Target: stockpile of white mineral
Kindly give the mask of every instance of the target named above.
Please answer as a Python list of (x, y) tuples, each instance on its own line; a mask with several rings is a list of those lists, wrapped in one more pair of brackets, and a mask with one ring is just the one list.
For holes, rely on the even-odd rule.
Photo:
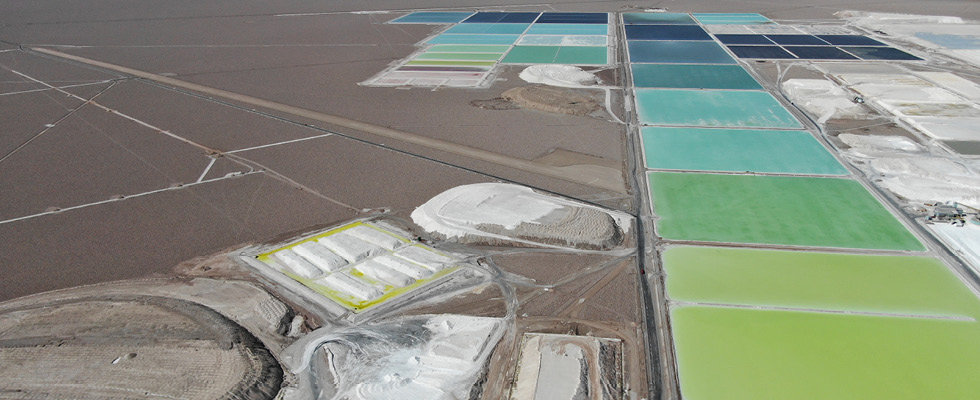
[(612, 249), (622, 244), (625, 231), (629, 229), (629, 216), (624, 213), (609, 211), (597, 207), (563, 198), (541, 194), (529, 188), (511, 184), (485, 183), (455, 187), (435, 196), (412, 213), (412, 220), (435, 237), (468, 244), (506, 245), (573, 248), (597, 250)]

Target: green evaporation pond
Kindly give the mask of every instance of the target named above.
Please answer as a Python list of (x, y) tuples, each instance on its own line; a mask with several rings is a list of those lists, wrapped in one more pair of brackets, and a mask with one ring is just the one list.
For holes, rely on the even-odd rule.
[(925, 250), (924, 246), (885, 207), (855, 180), (832, 178), (791, 177), (654, 172), (649, 174), (650, 189), (657, 221), (657, 233), (666, 239), (683, 240), (851, 248), (906, 250)]
[(925, 257), (832, 254), (826, 253), (684, 246), (669, 248), (663, 255), (663, 264), (667, 275), (666, 286), (668, 295), (672, 301), (847, 311), (854, 311), (912, 315), (950, 316), (980, 319), (980, 302), (973, 292), (938, 259)]
[(580, 65), (607, 64), (607, 48), (603, 46), (542, 46), (532, 45), (530, 46), (514, 46), (502, 61), (503, 63), (522, 64), (545, 64), (550, 63)]
[(636, 101), (640, 123), (648, 125), (667, 125), (700, 127), (785, 128), (803, 128), (802, 124), (791, 114), (769, 93), (761, 91), (693, 90), (636, 89)]
[(635, 87), (652, 88), (690, 88), (713, 89), (743, 89), (762, 90), (762, 86), (739, 65), (701, 65), (679, 64), (631, 64)]
[(589, 65), (603, 65), (608, 63), (607, 59), (608, 51), (607, 47), (603, 46), (562, 46), (559, 51), (556, 58), (556, 62), (562, 64)]
[(749, 400), (772, 399), (815, 400), (867, 400), (976, 399), (980, 390), (980, 380), (976, 377), (980, 364), (980, 323), (964, 321), (885, 317), (691, 306), (672, 309), (671, 320), (682, 397), (686, 400)]
[(429, 51), (445, 53), (453, 52), (462, 53), (496, 53), (501, 54), (506, 52), (511, 47), (507, 45), (460, 45), (444, 44), (442, 45), (435, 45), (430, 47)]
[(502, 53), (454, 53), (432, 52), (427, 52), (417, 56), (415, 60), (458, 60), (481, 61), (495, 61), (501, 57)]
[(849, 173), (808, 131), (693, 128), (644, 127), (642, 131), (645, 156), (648, 168), (661, 169), (714, 171), (742, 171), (778, 173), (845, 175)]
[(506, 56), (502, 61), (504, 63), (530, 64), (543, 63), (553, 63), (561, 46), (515, 46)]

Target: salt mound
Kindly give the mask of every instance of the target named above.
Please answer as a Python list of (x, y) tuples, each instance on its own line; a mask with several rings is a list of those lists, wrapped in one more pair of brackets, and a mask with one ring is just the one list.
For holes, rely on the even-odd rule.
[(433, 235), (462, 243), (483, 244), (528, 245), (546, 247), (568, 247), (599, 250), (610, 249), (622, 243), (624, 230), (617, 219), (624, 220), (629, 217), (622, 213), (611, 213), (596, 207), (556, 197), (539, 194), (528, 188), (516, 185), (495, 183), (483, 183), (456, 187), (437, 195), (415, 210), (411, 215), (414, 222)]
[(359, 400), (382, 399), (418, 399), (451, 400), (468, 398), (488, 364), (487, 360), (503, 333), (504, 323), (502, 319), (459, 315), (433, 315), (402, 318), (379, 323), (337, 330), (319, 349), (320, 356), (315, 358), (323, 392), (320, 398)]
[(853, 102), (850, 95), (831, 81), (823, 79), (791, 79), (782, 83), (783, 88), (787, 95), (792, 99), (794, 103), (799, 104), (809, 112), (817, 117), (819, 123), (823, 123), (832, 118), (847, 118), (851, 119), (866, 118), (868, 113), (865, 108)]
[(597, 83), (597, 78), (592, 73), (584, 71), (581, 68), (569, 65), (553, 65), (541, 64), (531, 66), (524, 69), (520, 74), (520, 78), (530, 83), (539, 83), (553, 86), (570, 87), (581, 87), (593, 85)]
[(845, 134), (840, 134), (838, 138), (852, 148), (848, 150), (849, 154), (861, 157), (878, 157), (897, 156), (903, 153), (917, 153), (925, 150), (922, 146), (905, 137), (898, 136), (865, 135)]
[(980, 177), (976, 172), (965, 166), (948, 159), (923, 157), (910, 157), (906, 158), (883, 158), (871, 160), (871, 167), (877, 172), (885, 176), (879, 185), (907, 199), (920, 202), (943, 201), (955, 201), (973, 207), (980, 207)]

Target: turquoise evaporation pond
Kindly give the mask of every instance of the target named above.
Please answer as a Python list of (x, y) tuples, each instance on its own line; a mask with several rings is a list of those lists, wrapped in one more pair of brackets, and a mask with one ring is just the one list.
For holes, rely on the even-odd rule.
[(608, 36), (602, 35), (525, 35), (516, 43), (519, 45), (544, 45), (567, 46), (606, 46), (608, 43)]
[(623, 13), (623, 20), (626, 25), (640, 24), (671, 25), (693, 25), (698, 24), (691, 17), (689, 14), (683, 13)]
[(472, 12), (414, 12), (388, 22), (391, 23), (405, 23), (428, 24), (442, 24), (457, 23), (465, 19), (473, 14)]
[(653, 169), (748, 172), (841, 175), (847, 175), (848, 171), (808, 131), (734, 129), (684, 128), (664, 127), (641, 127), (646, 166)]
[(446, 44), (444, 45), (436, 45), (432, 46), (427, 50), (432, 52), (453, 53), (495, 53), (502, 54), (506, 52), (511, 48), (507, 45), (460, 45)]
[(753, 13), (694, 13), (693, 16), (700, 22), (705, 25), (720, 24), (746, 25), (757, 24), (775, 24), (775, 22), (759, 14)]
[(535, 23), (527, 30), (526, 34), (549, 35), (608, 35), (608, 25), (604, 24), (563, 24), (541, 23)]
[(635, 89), (639, 121), (646, 125), (664, 125), (698, 127), (774, 128), (803, 128), (802, 124), (791, 114), (768, 92), (758, 91), (709, 90)]
[(737, 65), (669, 64), (631, 64), (634, 86), (646, 88), (690, 88), (713, 89), (739, 89), (762, 90), (763, 88), (745, 69)]
[(482, 44), (491, 45), (507, 45), (515, 43), (519, 39), (520, 35), (500, 34), (448, 34), (444, 33), (434, 37), (427, 41), (428, 44), (465, 44), (478, 45)]
[(814, 310), (863, 312), (910, 316), (938, 316), (974, 319), (980, 318), (980, 300), (940, 259), (928, 257), (866, 255), (708, 247), (671, 246), (662, 255), (668, 297), (675, 302), (773, 307)]
[(738, 63), (720, 46), (712, 41), (664, 41), (642, 40), (629, 40), (628, 45), (630, 63), (665, 63), (688, 64), (734, 64)]
[(531, 24), (512, 23), (466, 23), (464, 24), (458, 24), (445, 31), (445, 33), (456, 34), (522, 34)]
[(908, 318), (748, 309), (743, 308), (684, 306), (671, 309), (671, 327), (676, 356), (681, 395), (686, 400), (750, 400), (773, 399), (814, 400), (919, 400), (923, 399), (968, 400), (976, 399), (980, 390), (980, 381), (977, 377), (980, 363), (980, 323), (945, 319)]
[(547, 64), (551, 63), (558, 64), (587, 65), (603, 65), (607, 64), (608, 47), (570, 46), (534, 46), (514, 46), (501, 62), (511, 64)]
[(924, 251), (924, 247), (912, 233), (862, 185), (855, 180), (836, 178), (736, 175), (696, 173), (650, 172), (648, 176), (658, 235), (666, 239), (692, 241), (746, 243), (818, 247)]

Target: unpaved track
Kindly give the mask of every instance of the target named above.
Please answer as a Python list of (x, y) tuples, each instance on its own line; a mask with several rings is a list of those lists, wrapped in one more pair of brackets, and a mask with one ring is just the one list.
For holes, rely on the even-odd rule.
[(258, 98), (138, 70), (35, 46), (33, 51), (146, 79), (164, 84), (263, 108), (359, 131), (430, 148), (520, 170), (599, 188), (620, 192), (624, 190), (621, 177), (611, 177), (606, 174), (591, 174), (581, 170), (567, 167), (555, 167), (451, 142), (422, 136), (381, 126)]

